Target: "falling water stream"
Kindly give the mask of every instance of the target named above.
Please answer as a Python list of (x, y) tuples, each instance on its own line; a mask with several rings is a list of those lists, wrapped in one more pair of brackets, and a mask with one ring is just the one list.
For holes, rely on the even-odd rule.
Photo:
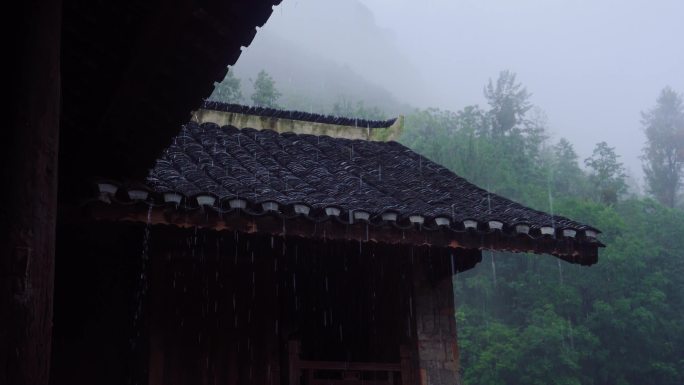
[[(551, 215), (551, 220), (554, 233), (553, 234), (554, 238), (556, 233), (555, 218), (553, 204), (553, 198), (551, 190), (550, 181), (547, 184), (548, 197), (549, 203), (549, 211)], [(559, 273), (559, 283), (562, 287), (563, 283), (563, 278), (562, 265), (561, 260), (557, 258), (558, 269)]]
[[(496, 289), (497, 283), (496, 264), (495, 260), (495, 256), (491, 248), (488, 252), (490, 256), (492, 270), (493, 284)], [(492, 188), (488, 186), (487, 193), (488, 215), (491, 215), (491, 197), (489, 192)]]
[[(148, 281), (147, 272), (149, 261), (149, 253), (151, 226), (151, 218), (153, 207), (151, 204), (148, 209), (144, 231), (143, 238), (140, 261), (140, 271), (138, 276), (137, 287), (135, 295), (135, 308), (133, 316), (133, 332), (129, 342), (133, 366), (135, 369), (135, 359), (139, 343), (141, 338), (142, 322), (144, 302), (148, 288)], [(129, 377), (129, 384), (137, 384), (137, 380), (130, 372)]]

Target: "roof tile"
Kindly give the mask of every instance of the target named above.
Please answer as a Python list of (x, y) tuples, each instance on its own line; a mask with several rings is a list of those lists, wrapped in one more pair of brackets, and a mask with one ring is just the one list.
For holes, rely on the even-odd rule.
[(182, 130), (151, 171), (147, 182), (157, 192), (175, 191), (190, 196), (205, 193), (213, 194), (221, 200), (239, 198), (255, 203), (274, 201), (281, 205), (300, 203), (319, 209), (334, 205), (346, 211), (364, 210), (375, 216), (387, 211), (393, 211), (405, 219), (412, 215), (421, 215), (430, 218), (441, 216), (456, 222), (472, 219), (482, 223), (494, 220), (511, 227), (517, 223), (525, 223), (537, 228), (544, 226), (582, 230), (594, 228), (560, 216), (555, 216), (529, 208), (475, 186), (452, 172), (396, 142), (379, 142), (277, 132), (268, 130), (240, 129), (230, 126), (219, 127), (215, 124), (189, 122)]

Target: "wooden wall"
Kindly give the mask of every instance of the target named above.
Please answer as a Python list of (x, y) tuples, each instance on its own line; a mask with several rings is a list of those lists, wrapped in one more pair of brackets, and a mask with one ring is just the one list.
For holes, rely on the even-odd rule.
[[(453, 250), (422, 247), (400, 247), (370, 242), (311, 240), (301, 238), (176, 228), (172, 226), (151, 226), (110, 223), (96, 223), (61, 227), (58, 249), (56, 292), (55, 347), (53, 351), (53, 384), (127, 383), (140, 384), (288, 384), (288, 341), (301, 340), (303, 360), (372, 362), (400, 362), (400, 345), (411, 347), (417, 374), (420, 362), (418, 317), (426, 316), (422, 302), (433, 286), (450, 280), (451, 272), (460, 257)], [(448, 295), (439, 302), (453, 305), (453, 298), (440, 290), (438, 295)], [(455, 343), (455, 329), (448, 342)], [(417, 377), (405, 383), (416, 383)]]

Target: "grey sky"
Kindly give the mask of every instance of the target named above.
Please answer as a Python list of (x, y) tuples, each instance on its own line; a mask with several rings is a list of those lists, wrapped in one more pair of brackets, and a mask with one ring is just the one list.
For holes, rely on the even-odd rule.
[[(314, 51), (324, 54), (388, 89), (400, 100), (419, 107), (436, 107), (457, 110), (468, 104), (484, 104), (482, 89), (489, 78), (496, 77), (500, 70), (509, 69), (517, 73), (519, 79), (533, 94), (532, 101), (546, 112), (555, 138), (566, 137), (574, 143), (582, 158), (588, 156), (595, 142), (604, 140), (614, 146), (632, 172), (641, 175), (639, 156), (644, 139), (640, 126), (640, 111), (653, 105), (660, 90), (667, 84), (684, 93), (684, 0), (363, 0), (355, 20), (336, 19), (336, 7), (346, 0), (284, 0), (265, 27), (282, 38), (301, 41)], [(355, 22), (379, 24), (384, 34), (370, 51), (361, 32), (356, 34)]]

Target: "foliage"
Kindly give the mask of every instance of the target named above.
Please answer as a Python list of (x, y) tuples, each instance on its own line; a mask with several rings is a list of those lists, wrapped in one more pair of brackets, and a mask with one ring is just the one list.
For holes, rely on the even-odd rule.
[(620, 196), (626, 191), (627, 186), (625, 182), (626, 176), (624, 166), (618, 160), (619, 156), (615, 153), (614, 148), (608, 146), (607, 142), (599, 142), (596, 146), (591, 157), (585, 159), (585, 165), (591, 170), (589, 177), (591, 184), (595, 186), (596, 198), (603, 203), (608, 204), (615, 204)]
[(355, 103), (346, 98), (341, 98), (333, 105), (332, 114), (336, 116), (372, 120), (386, 120), (386, 115), (377, 107), (366, 107), (364, 102), (360, 100)]
[(255, 106), (277, 108), (277, 102), (282, 94), (275, 88), (275, 82), (270, 75), (263, 70), (258, 73), (256, 80), (253, 82), (254, 88), (254, 92), (250, 98)]
[(684, 107), (681, 96), (667, 86), (661, 92), (657, 100), (656, 106), (647, 112), (642, 113), (642, 123), (647, 139), (642, 159), (644, 163), (644, 171), (649, 192), (660, 202), (664, 205), (671, 207), (675, 206), (679, 190), (681, 186), (682, 170), (684, 163)]
[(578, 156), (572, 144), (568, 140), (561, 138), (557, 144), (552, 147), (553, 154), (551, 168), (552, 173), (551, 178), (552, 187), (557, 194), (564, 196), (582, 196), (588, 188), (585, 184), (584, 175), (578, 164)]
[(532, 106), (529, 101), (530, 95), (524, 87), (520, 83), (516, 83), (516, 74), (509, 71), (501, 71), (495, 85), (490, 78), (488, 85), (484, 88), (484, 94), (490, 107), (490, 113), (492, 120), (492, 134), (499, 136), (504, 135), (517, 127), (524, 122), (524, 117), (526, 113)]
[(232, 71), (229, 70), (223, 80), (219, 83), (214, 84), (215, 87), (213, 92), (209, 98), (209, 100), (222, 102), (225, 103), (236, 104), (241, 102), (243, 98), (241, 90), (241, 80), (235, 77)]
[[(548, 147), (545, 121), (535, 116), (527, 93), (510, 72), (487, 87), (486, 92), (492, 96), (489, 110), (470, 105), (457, 113), (435, 109), (419, 110), (406, 117), (402, 142), (481, 186), (531, 206), (588, 223), (602, 230), (601, 240), (608, 246), (600, 252), (599, 264), (589, 267), (571, 265), (553, 257), (484, 251), (481, 265), (454, 277), (463, 383), (488, 385), (519, 384), (673, 385), (684, 383), (684, 258), (684, 212), (651, 199), (624, 196), (624, 171), (613, 148), (603, 142), (598, 144), (592, 156), (586, 160), (587, 171), (580, 168), (577, 155), (571, 143), (563, 139)], [(501, 95), (517, 95), (521, 107), (512, 108), (504, 115), (506, 103)]]

